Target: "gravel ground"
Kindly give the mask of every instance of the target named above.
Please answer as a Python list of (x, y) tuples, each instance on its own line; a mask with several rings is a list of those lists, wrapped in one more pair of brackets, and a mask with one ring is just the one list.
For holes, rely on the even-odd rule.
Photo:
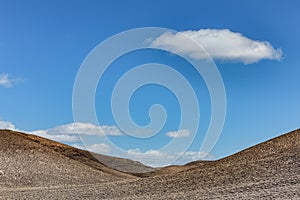
[[(186, 166), (170, 168), (142, 176), (148, 178), (143, 178), (119, 176), (116, 174), (108, 174), (91, 168), (81, 163), (77, 165), (62, 160), (60, 168), (63, 171), (54, 177), (61, 177), (67, 181), (53, 181), (50, 176), (53, 172), (45, 173), (46, 170), (52, 169), (54, 164), (49, 167), (38, 169), (39, 173), (33, 170), (37, 176), (28, 182), (21, 180), (28, 169), (19, 163), (14, 164), (19, 166), (15, 172), (11, 172), (16, 178), (16, 180), (0, 179), (0, 199), (113, 199), (117, 200), (126, 199), (232, 199), (300, 199), (300, 131), (298, 130), (253, 147), (231, 156), (217, 161), (207, 162), (195, 162)], [(3, 169), (3, 152), (2, 150), (0, 170), (4, 172), (0, 177), (7, 175), (7, 170), (14, 168), (12, 163), (9, 167)], [(77, 174), (77, 180), (69, 166), (70, 164), (76, 172), (84, 174), (81, 176)], [(28, 164), (28, 158), (24, 154), (19, 159)], [(39, 162), (42, 160), (37, 159), (33, 159), (29, 162)], [(65, 171), (67, 167), (71, 171)], [(6, 153), (5, 156), (12, 157)], [(20, 177), (15, 175), (20, 173)], [(86, 176), (88, 180), (82, 178)], [(49, 163), (55, 162), (50, 160)]]

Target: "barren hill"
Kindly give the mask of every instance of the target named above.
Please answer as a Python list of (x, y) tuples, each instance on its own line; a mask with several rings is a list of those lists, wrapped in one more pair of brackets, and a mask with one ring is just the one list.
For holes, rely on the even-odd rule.
[(0, 130), (0, 187), (32, 186), (58, 185), (71, 184), (88, 184), (111, 181), (128, 179), (134, 177), (110, 168), (98, 161), (88, 152), (84, 151), (56, 142), (36, 136), (26, 134), (7, 130)]
[[(160, 169), (150, 173), (136, 173), (141, 177), (148, 177), (146, 178), (134, 178), (123, 176), (119, 176), (113, 173), (95, 172), (92, 176), (103, 177), (103, 183), (100, 181), (93, 184), (86, 184), (89, 182), (71, 182), (73, 185), (56, 186), (54, 180), (51, 187), (43, 187), (17, 188), (6, 188), (0, 185), (0, 197), (14, 199), (109, 199), (220, 199), (300, 199), (300, 130), (296, 130), (225, 158), (217, 161), (200, 161), (191, 163), (184, 166), (172, 166)], [(44, 176), (51, 180), (50, 174), (43, 174), (45, 168), (41, 168), (39, 176)], [(4, 154), (10, 154), (1, 148), (1, 161)], [(21, 156), (23, 160), (29, 159), (28, 153)], [(26, 171), (25, 166), (19, 166), (17, 170)], [(68, 174), (60, 173), (62, 178), (66, 178)], [(62, 166), (69, 169), (68, 164), (65, 160), (66, 165)], [(21, 180), (17, 175), (15, 180)], [(15, 184), (14, 180), (8, 183)], [(106, 181), (111, 178), (111, 182)]]
[(44, 146), (54, 150), (57, 152), (62, 154), (70, 158), (78, 161), (87, 165), (98, 169), (98, 164), (101, 170), (103, 164), (110, 168), (123, 172), (129, 172), (127, 173), (136, 172), (141, 173), (155, 170), (151, 167), (144, 165), (140, 162), (127, 159), (104, 155), (90, 152), (76, 148), (47, 139), (38, 136), (27, 134), (25, 134), (26, 137)]

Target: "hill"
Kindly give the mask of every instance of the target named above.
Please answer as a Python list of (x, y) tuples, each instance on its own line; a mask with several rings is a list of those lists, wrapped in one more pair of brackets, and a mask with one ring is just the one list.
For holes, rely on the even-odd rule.
[[(300, 199), (300, 130), (296, 130), (252, 147), (230, 156), (216, 161), (198, 161), (182, 166), (172, 166), (155, 170), (154, 172), (136, 173), (139, 177), (145, 178), (135, 178), (129, 175), (120, 174), (112, 172), (108, 173), (102, 171), (92, 175), (99, 177), (103, 177), (102, 181), (94, 182), (92, 185), (87, 181), (62, 186), (53, 184), (52, 186), (46, 187), (36, 186), (28, 188), (16, 187), (14, 188), (0, 187), (0, 193), (4, 199), (10, 198), (17, 199), (86, 199), (192, 199)], [(43, 167), (38, 175), (47, 177), (50, 182), (51, 177), (44, 173)], [(15, 170), (27, 171), (26, 167), (22, 165)], [(21, 158), (26, 161), (28, 158), (25, 153)], [(1, 154), (9, 154), (10, 151), (6, 152), (1, 149)], [(67, 174), (61, 173), (62, 178), (67, 177)], [(21, 179), (17, 176), (17, 180)], [(68, 166), (62, 166), (68, 168)]]
[(0, 130), (0, 187), (33, 186), (59, 185), (72, 184), (90, 184), (102, 182), (122, 180), (135, 177), (128, 174), (110, 168), (93, 157), (89, 152), (78, 149), (56, 142), (36, 136), (8, 130)]
[(26, 137), (44, 146), (54, 150), (57, 152), (62, 154), (70, 158), (78, 161), (87, 165), (98, 169), (98, 165), (100, 164), (100, 166), (105, 165), (110, 168), (123, 172), (131, 173), (136, 172), (141, 173), (155, 170), (153, 168), (142, 164), (142, 163), (128, 159), (109, 156), (104, 155), (90, 152), (76, 148), (63, 144), (50, 140), (40, 137), (35, 135), (25, 134)]

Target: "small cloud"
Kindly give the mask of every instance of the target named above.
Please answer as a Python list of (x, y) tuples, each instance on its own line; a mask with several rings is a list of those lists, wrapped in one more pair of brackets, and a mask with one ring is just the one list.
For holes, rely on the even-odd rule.
[(100, 137), (108, 135), (117, 136), (122, 135), (121, 131), (115, 126), (107, 126), (109, 125), (98, 126), (90, 123), (74, 122), (76, 123), (64, 124), (66, 125), (57, 126), (57, 127), (45, 130), (39, 130), (30, 132), (26, 132), (28, 133), (36, 135), (60, 142), (67, 142), (72, 143), (81, 141), (80, 140), (79, 135), (102, 136)]
[(117, 136), (122, 135), (122, 132), (115, 126), (107, 126), (109, 125), (98, 126), (90, 123), (74, 122), (76, 123), (72, 123), (64, 125), (63, 125), (53, 128), (47, 130), (47, 133), (50, 134), (68, 134), (72, 135), (73, 134), (90, 135), (103, 136), (108, 135)]
[(74, 134), (75, 135), (59, 134), (50, 134), (49, 135), (48, 130), (43, 130), (27, 131), (21, 130), (17, 128), (16, 127), (14, 124), (8, 121), (0, 121), (0, 129), (8, 129), (10, 130), (22, 132), (30, 134), (35, 135), (46, 138), (52, 140), (60, 142), (67, 142), (72, 143), (80, 141), (79, 136)]
[(15, 125), (8, 121), (0, 121), (0, 129), (3, 129), (16, 130), (16, 129)]
[(190, 134), (189, 130), (183, 129), (184, 130), (174, 131), (168, 132), (166, 135), (169, 137), (173, 138), (177, 138), (188, 137)]
[[(157, 38), (152, 41), (151, 46), (161, 48), (176, 53), (185, 55), (198, 60), (207, 58), (207, 53), (214, 59), (222, 60), (227, 61), (242, 62), (245, 64), (249, 64), (257, 62), (263, 59), (276, 60), (280, 60), (282, 57), (282, 51), (280, 48), (276, 49), (267, 41), (261, 41), (253, 40), (244, 36), (240, 33), (231, 31), (227, 29), (201, 29), (197, 31), (188, 30), (188, 31), (179, 32), (175, 34), (168, 32), (163, 34)], [(199, 51), (199, 47), (189, 40), (191, 39), (199, 44), (208, 52), (206, 53), (203, 49)]]
[(107, 126), (109, 125), (98, 126), (93, 124), (87, 123), (83, 123), (79, 122), (58, 126), (54, 128), (42, 130), (28, 131), (21, 130), (16, 128), (15, 125), (8, 121), (0, 121), (0, 129), (8, 129), (27, 133), (43, 137), (52, 140), (60, 142), (75, 143), (80, 141), (79, 135), (77, 134), (86, 135), (103, 136), (108, 135), (117, 136), (122, 135), (121, 131), (115, 126)]
[[(213, 159), (214, 157), (213, 155), (202, 152), (186, 151), (188, 152), (165, 152), (157, 150), (149, 150), (145, 152), (141, 152), (140, 149), (131, 149), (127, 151), (127, 153), (126, 157), (133, 160), (136, 160), (145, 164), (149, 166), (156, 167), (160, 167), (165, 166), (171, 164), (176, 164), (181, 165), (190, 162), (198, 160), (209, 159)], [(174, 163), (171, 162), (178, 158)]]
[(42, 137), (52, 140), (64, 143), (65, 142), (72, 143), (80, 141), (80, 138), (76, 135), (59, 134), (53, 135), (55, 134), (49, 134), (47, 130), (36, 130), (38, 131), (26, 132), (26, 133), (39, 136)]
[(81, 143), (75, 143), (70, 146), (72, 146), (76, 148), (83, 149), (81, 150), (86, 150), (94, 153), (105, 154), (109, 154), (113, 152), (113, 148), (110, 145), (103, 143), (94, 144), (87, 146)]
[(88, 150), (95, 153), (106, 154), (107, 154), (111, 153), (111, 149), (110, 145), (103, 143), (99, 143), (101, 144), (94, 144), (90, 146), (87, 147)]
[(13, 87), (15, 85), (20, 81), (20, 79), (16, 79), (10, 78), (8, 74), (3, 73), (1, 74), (0, 75), (0, 85), (7, 88)]

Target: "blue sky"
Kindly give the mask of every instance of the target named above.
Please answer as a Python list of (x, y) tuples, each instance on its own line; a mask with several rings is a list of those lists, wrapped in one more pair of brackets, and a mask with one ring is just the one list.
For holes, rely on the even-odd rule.
[[(73, 85), (78, 71), (83, 61), (92, 49), (107, 38), (126, 30), (141, 27), (163, 27), (182, 32), (205, 30), (230, 30), (229, 34), (238, 33), (252, 41), (267, 41), (275, 51), (281, 49), (280, 59), (263, 57), (250, 63), (242, 59), (224, 57), (215, 61), (223, 79), (227, 98), (227, 110), (225, 124), (221, 135), (211, 154), (215, 158), (223, 157), (286, 132), (300, 127), (300, 107), (299, 102), (300, 94), (299, 39), (300, 31), (298, 19), (300, 19), (299, 2), (295, 1), (150, 1), (30, 1), (0, 1), (0, 126), (34, 133), (54, 135), (53, 139), (61, 141), (68, 127), (61, 127), (73, 122), (72, 103)], [(148, 110), (151, 105), (158, 103), (164, 106), (168, 114), (166, 124), (158, 135), (147, 140), (128, 137), (119, 133), (110, 109), (110, 99), (114, 85), (122, 75), (136, 65), (152, 62), (162, 63), (173, 67), (186, 76), (193, 86), (200, 103), (201, 119), (197, 136), (181, 163), (195, 159), (208, 126), (211, 112), (209, 94), (204, 81), (183, 59), (163, 51), (143, 50), (130, 53), (121, 57), (113, 63), (101, 81), (96, 94), (96, 110), (101, 126), (107, 125), (108, 138), (115, 144), (127, 151), (129, 155), (148, 164), (153, 162), (151, 155), (156, 155), (156, 150), (167, 144), (172, 139), (165, 134), (178, 129), (180, 120), (179, 104), (174, 95), (165, 88), (155, 85), (142, 87), (133, 95), (130, 104), (131, 114), (136, 124), (145, 125), (149, 124)], [(110, 150), (110, 145), (100, 139), (90, 146), (102, 153), (118, 155)], [(81, 147), (80, 141), (70, 139), (74, 135), (68, 133), (69, 141), (62, 142)], [(157, 158), (154, 165), (160, 165), (161, 161)], [(225, 49), (231, 46), (223, 44)], [(209, 53), (214, 54), (214, 48)]]

